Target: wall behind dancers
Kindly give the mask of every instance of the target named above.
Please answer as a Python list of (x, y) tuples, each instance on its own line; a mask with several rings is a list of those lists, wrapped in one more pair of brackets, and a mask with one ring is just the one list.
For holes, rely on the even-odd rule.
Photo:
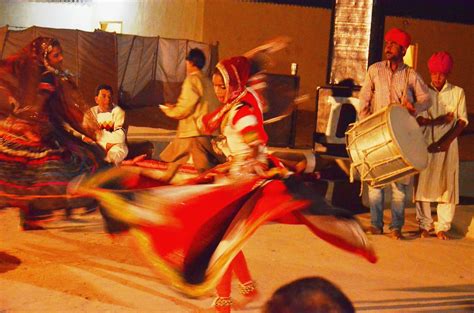
[[(277, 66), (274, 72), (290, 74), (290, 62), (299, 63), (300, 87), (300, 94), (310, 93), (310, 100), (299, 105), (298, 123), (296, 141), (296, 145), (312, 145), (312, 130), (308, 126), (314, 118), (316, 86), (326, 85), (326, 77), (331, 15), (330, 9), (304, 7), (263, 3), (253, 3), (238, 1), (219, 1), (211, 0), (205, 2), (203, 36), (205, 42), (219, 41), (219, 56), (223, 58), (237, 54), (277, 35), (286, 35), (292, 37), (294, 41), (285, 52), (276, 56)], [(456, 61), (455, 67), (450, 78), (454, 84), (461, 86), (474, 86), (472, 54), (474, 43), (470, 38), (474, 35), (474, 25), (388, 16), (385, 19), (385, 30), (395, 27), (406, 29), (412, 36), (412, 41), (418, 44), (418, 54), (417, 69), (427, 83), (431, 80), (425, 64), (433, 51), (448, 50)], [(474, 160), (474, 135), (460, 137), (460, 160)], [(465, 87), (466, 99), (469, 114), (474, 115), (474, 89)], [(465, 130), (473, 132), (474, 124)]]
[[(304, 112), (299, 115), (298, 125), (304, 125), (297, 129), (297, 143), (311, 146), (313, 128), (307, 126), (314, 122), (314, 114), (316, 86), (325, 85), (331, 20), (331, 9), (230, 0), (202, 0), (193, 2), (181, 1), (146, 0), (138, 3), (132, 2), (124, 2), (119, 5), (102, 2), (91, 2), (86, 5), (78, 4), (25, 2), (17, 3), (0, 1), (0, 26), (6, 24), (25, 27), (36, 25), (51, 27), (79, 29), (91, 31), (98, 26), (101, 20), (116, 20), (123, 21), (123, 33), (144, 36), (161, 36), (167, 38), (183, 38), (211, 43), (219, 41), (219, 57), (223, 58), (239, 54), (258, 45), (263, 41), (281, 35), (293, 37), (293, 43), (289, 48), (276, 56), (277, 66), (274, 72), (290, 74), (290, 63), (294, 62), (299, 64), (300, 86), (300, 94), (309, 93), (312, 97), (298, 108)], [(468, 112), (474, 115), (474, 89), (466, 87), (473, 86), (472, 68), (473, 64), (471, 59), (474, 43), (471, 39), (474, 33), (474, 25), (387, 16), (385, 20), (385, 28), (398, 27), (406, 30), (412, 35), (414, 43), (419, 43), (418, 70), (426, 81), (430, 81), (425, 65), (432, 51), (449, 50), (456, 62), (451, 79), (454, 84), (465, 87)], [(473, 135), (460, 137), (460, 150), (461, 160), (465, 156), (474, 154), (465, 152), (466, 147), (474, 147), (474, 142), (462, 142)], [(45, 19), (45, 14), (27, 14), (31, 12), (47, 8), (48, 14), (55, 18)], [(71, 12), (85, 12), (87, 17), (80, 18)], [(470, 123), (466, 131), (474, 130), (474, 123)]]

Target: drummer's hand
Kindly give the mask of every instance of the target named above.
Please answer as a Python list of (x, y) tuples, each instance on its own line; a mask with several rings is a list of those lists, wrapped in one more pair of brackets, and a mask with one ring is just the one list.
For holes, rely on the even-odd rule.
[(106, 149), (105, 149), (107, 153), (114, 145), (115, 147), (116, 143), (106, 143)]
[(428, 152), (430, 153), (434, 153), (445, 152), (449, 149), (450, 143), (451, 142), (441, 141), (439, 142), (435, 142), (428, 146)]
[(454, 112), (450, 112), (445, 115), (444, 116), (444, 120), (445, 124), (448, 124), (452, 122), (454, 118)]
[(413, 104), (407, 100), (406, 100), (402, 103), (403, 107), (404, 107), (408, 110), (411, 115), (415, 116), (416, 112), (416, 110)]
[(421, 117), (423, 116), (418, 116), (416, 119), (419, 125), (421, 126), (425, 126), (430, 124), (431, 122), (431, 120), (427, 118)]

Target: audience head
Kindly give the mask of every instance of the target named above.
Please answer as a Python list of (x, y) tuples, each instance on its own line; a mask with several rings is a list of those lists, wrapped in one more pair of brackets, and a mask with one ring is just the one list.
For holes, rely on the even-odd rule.
[(96, 92), (95, 101), (96, 103), (99, 107), (101, 111), (107, 111), (111, 109), (112, 101), (113, 90), (111, 86), (106, 84), (101, 84), (96, 88)]
[(281, 287), (273, 293), (272, 297), (266, 302), (262, 313), (351, 313), (355, 312), (354, 308), (351, 302), (341, 290), (329, 281), (321, 277), (308, 277), (296, 280)]
[(186, 60), (190, 62), (191, 64), (199, 69), (202, 69), (204, 66), (206, 62), (206, 58), (205, 55), (202, 50), (201, 50), (197, 48), (194, 48), (190, 50), (186, 58)]

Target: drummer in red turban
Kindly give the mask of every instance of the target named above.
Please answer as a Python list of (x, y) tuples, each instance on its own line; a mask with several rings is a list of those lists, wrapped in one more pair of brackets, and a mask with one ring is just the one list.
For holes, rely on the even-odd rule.
[(446, 82), (448, 76), (452, 69), (453, 65), (453, 60), (451, 56), (448, 52), (444, 51), (440, 51), (433, 54), (430, 58), (428, 62), (428, 68), (431, 75), (432, 85), (440, 92)]
[(411, 36), (406, 32), (398, 28), (392, 28), (386, 33), (384, 38), (385, 42), (390, 43), (388, 42), (393, 42), (404, 48), (404, 49), (403, 56), (411, 43)]

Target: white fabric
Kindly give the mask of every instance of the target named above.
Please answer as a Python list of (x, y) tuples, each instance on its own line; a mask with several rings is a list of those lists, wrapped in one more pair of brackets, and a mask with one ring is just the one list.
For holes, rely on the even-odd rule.
[[(436, 233), (442, 231), (446, 232), (450, 230), (455, 211), (455, 204), (445, 203), (437, 203), (437, 214), (438, 220), (434, 224)], [(421, 229), (430, 230), (433, 222), (431, 215), (431, 207), (430, 202), (422, 202), (418, 201), (416, 204), (416, 219)]]
[(115, 104), (110, 112), (100, 112), (98, 105), (91, 108), (92, 115), (95, 117), (99, 125), (102, 129), (97, 141), (98, 144), (105, 150), (108, 143), (115, 145), (109, 149), (105, 158), (105, 161), (117, 165), (124, 160), (128, 153), (128, 148), (126, 144), (126, 135), (123, 127), (125, 119), (125, 111)]
[[(450, 143), (449, 151), (429, 154), (429, 163), (427, 168), (420, 173), (418, 183), (416, 187), (415, 196), (415, 201), (438, 202), (455, 204), (459, 203), (459, 165), (458, 142), (457, 138)], [(433, 104), (429, 110), (420, 114), (422, 117), (434, 119), (450, 112), (454, 112), (454, 118), (452, 122), (448, 124), (432, 126), (423, 126), (423, 132), (428, 145), (437, 141), (445, 135), (449, 130), (453, 128), (458, 120), (463, 120), (467, 123), (467, 115), (465, 97), (463, 89), (446, 82), (442, 90), (438, 92), (430, 88), (430, 92)]]
[(455, 211), (455, 204), (443, 203), (438, 203), (437, 208), (437, 214), (438, 220), (434, 224), (436, 233), (437, 233), (441, 231), (447, 232), (446, 231), (450, 230)]
[[(227, 138), (226, 142), (228, 147), (228, 152), (230, 156), (235, 157), (238, 155), (248, 155), (252, 153), (252, 149), (244, 140), (241, 134), (239, 129), (232, 123), (240, 105), (236, 105), (229, 111), (227, 121), (223, 129), (223, 135)], [(238, 124), (238, 120), (236, 124)]]

